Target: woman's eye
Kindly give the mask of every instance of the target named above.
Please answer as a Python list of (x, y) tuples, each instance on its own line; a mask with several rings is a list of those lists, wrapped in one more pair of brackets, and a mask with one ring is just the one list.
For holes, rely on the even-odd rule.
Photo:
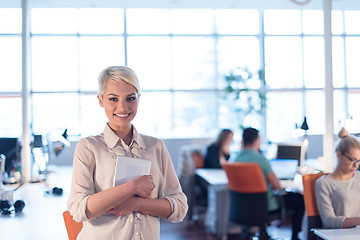
[(117, 101), (117, 98), (113, 97), (114, 98), (109, 98), (110, 101)]
[(129, 97), (126, 99), (128, 102), (133, 101), (137, 98), (134, 97)]

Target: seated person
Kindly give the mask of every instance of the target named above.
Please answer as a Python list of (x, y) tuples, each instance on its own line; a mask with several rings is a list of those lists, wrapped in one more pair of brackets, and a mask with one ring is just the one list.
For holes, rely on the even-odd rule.
[(218, 136), (216, 141), (210, 145), (207, 149), (206, 154), (204, 160), (204, 168), (221, 168), (221, 163), (228, 160), (230, 158), (230, 154), (229, 147), (232, 142), (233, 138), (233, 133), (231, 130), (227, 129), (223, 129)]
[[(268, 211), (271, 213), (280, 212), (281, 207), (279, 198), (274, 192), (274, 190), (279, 190), (281, 189), (279, 181), (276, 175), (272, 170), (269, 160), (260, 154), (260, 141), (259, 130), (252, 128), (247, 128), (243, 130), (242, 141), (242, 150), (239, 154), (234, 160), (234, 162), (254, 162), (259, 164), (263, 174), (265, 180), (267, 185), (268, 207)], [(295, 193), (288, 193), (284, 196), (285, 208), (293, 211), (294, 213), (292, 216), (292, 240), (299, 239), (298, 234), (301, 230), (301, 224), (305, 209), (303, 197), (301, 194)], [(260, 238), (265, 239), (269, 238), (265, 228), (260, 228)]]
[(360, 144), (358, 140), (351, 136), (349, 136), (347, 131), (343, 129), (339, 134), (340, 140), (337, 145), (336, 150), (336, 154), (338, 161), (336, 169), (329, 175), (324, 175), (317, 180), (315, 184), (315, 191), (317, 204), (322, 222), (324, 228), (345, 228), (354, 227), (360, 224), (360, 173), (358, 170), (360, 159)]

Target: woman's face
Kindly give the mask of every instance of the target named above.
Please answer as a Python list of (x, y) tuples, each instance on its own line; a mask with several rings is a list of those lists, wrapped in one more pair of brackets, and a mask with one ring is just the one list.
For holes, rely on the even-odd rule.
[(228, 146), (232, 143), (233, 139), (233, 133), (229, 133), (226, 138), (225, 142), (224, 143), (225, 146)]
[(344, 173), (354, 173), (355, 170), (359, 167), (360, 155), (360, 149), (352, 148), (350, 148), (349, 152), (342, 154), (341, 152), (337, 152), (337, 156), (339, 160), (339, 166)]
[(136, 115), (139, 101), (139, 96), (135, 88), (131, 85), (123, 81), (119, 82), (111, 80), (109, 80), (106, 86), (102, 99), (98, 96), (100, 106), (104, 108), (106, 116), (109, 120), (109, 125), (113, 130), (118, 131), (127, 131), (131, 126), (131, 122)]

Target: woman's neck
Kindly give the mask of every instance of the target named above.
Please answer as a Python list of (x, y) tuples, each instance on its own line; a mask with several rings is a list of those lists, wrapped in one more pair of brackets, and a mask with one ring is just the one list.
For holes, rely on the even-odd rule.
[(132, 140), (133, 134), (133, 127), (131, 124), (129, 128), (115, 129), (117, 130), (113, 129), (113, 130), (118, 137), (122, 139), (125, 143), (125, 144), (129, 146)]
[(346, 173), (341, 170), (342, 169), (336, 168), (334, 172), (330, 175), (333, 179), (340, 180), (347, 180), (351, 179), (354, 175), (353, 173)]

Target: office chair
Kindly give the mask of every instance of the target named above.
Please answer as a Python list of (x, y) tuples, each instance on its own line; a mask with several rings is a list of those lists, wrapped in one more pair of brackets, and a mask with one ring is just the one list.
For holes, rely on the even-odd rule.
[(307, 236), (307, 240), (314, 240), (319, 238), (311, 231), (311, 229), (316, 228), (322, 228), (322, 224), (317, 206), (315, 195), (315, 183), (318, 178), (325, 174), (326, 173), (319, 173), (315, 174), (311, 174), (303, 175), (303, 185), (304, 191), (303, 191), (305, 206), (308, 222)]
[(63, 214), (63, 216), (67, 231), (69, 239), (70, 240), (76, 240), (77, 238), (77, 236), (80, 232), (83, 226), (83, 223), (81, 222), (76, 222), (70, 214), (70, 212), (69, 211), (65, 211)]
[[(200, 219), (205, 216), (206, 206), (206, 197), (202, 196), (201, 190), (197, 183), (198, 182), (195, 173), (195, 169), (203, 167), (203, 157), (205, 153), (206, 145), (198, 144), (193, 144), (191, 145), (183, 145), (179, 150), (178, 162), (177, 173), (183, 192), (187, 196), (189, 209), (186, 218), (188, 221), (196, 223), (201, 221)], [(200, 198), (203, 201), (199, 201)]]
[(239, 224), (249, 226), (260, 226), (260, 239), (265, 238), (268, 236), (266, 232), (266, 224), (269, 222), (270, 218), (268, 210), (267, 191), (267, 186), (260, 167), (259, 163), (227, 163), (223, 163), (223, 167), (228, 177), (228, 185), (230, 197), (230, 221)]

